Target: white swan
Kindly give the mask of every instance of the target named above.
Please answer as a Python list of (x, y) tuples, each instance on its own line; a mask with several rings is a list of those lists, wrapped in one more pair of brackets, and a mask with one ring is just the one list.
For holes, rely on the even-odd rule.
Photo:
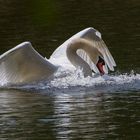
[(84, 76), (91, 76), (93, 71), (96, 73), (102, 73), (100, 74), (108, 73), (108, 69), (109, 69), (114, 72), (114, 66), (116, 66), (116, 64), (112, 56), (104, 42), (101, 38), (101, 34), (96, 30), (94, 28), (90, 27), (83, 30), (70, 38), (54, 51), (49, 60), (44, 58), (36, 51), (35, 51), (30, 42), (24, 42), (10, 50), (0, 56), (0, 72), (1, 82), (5, 84), (24, 84), (33, 82), (50, 78), (57, 70), (59, 66), (71, 67), (75, 66), (75, 68), (79, 67), (83, 70)]

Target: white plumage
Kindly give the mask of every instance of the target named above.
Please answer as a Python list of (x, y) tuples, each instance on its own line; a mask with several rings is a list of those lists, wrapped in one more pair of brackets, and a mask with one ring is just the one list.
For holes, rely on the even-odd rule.
[[(41, 80), (47, 79), (53, 76), (53, 75), (57, 70), (59, 66), (65, 67), (69, 67), (74, 68), (72, 64), (75, 66), (79, 65), (81, 68), (85, 69), (86, 74), (86, 76), (91, 76), (91, 75), (90, 71), (94, 70), (96, 74), (100, 72), (96, 64), (99, 58), (97, 57), (101, 56), (106, 64), (103, 67), (104, 73), (108, 73), (108, 69), (112, 71), (114, 71), (114, 66), (115, 68), (116, 64), (112, 56), (104, 42), (101, 37), (101, 35), (98, 31), (91, 27), (83, 30), (70, 38), (54, 51), (50, 58), (51, 59), (46, 59), (41, 56), (37, 51), (35, 51), (30, 42), (25, 42), (17, 46), (0, 56), (0, 73), (1, 81), (5, 84), (9, 83), (12, 84), (24, 84), (34, 82)], [(74, 52), (72, 55), (67, 54), (67, 51), (69, 54), (68, 47), (70, 50), (70, 52)], [(77, 51), (76, 52), (72, 51), (73, 50)], [(83, 46), (82, 44), (83, 42), (84, 44)], [(86, 66), (88, 67), (90, 68), (86, 68)], [(72, 58), (70, 57), (75, 56)], [(86, 71), (89, 71), (89, 73), (87, 72)], [(88, 48), (89, 45), (89, 50)], [(84, 45), (84, 49), (83, 48)]]

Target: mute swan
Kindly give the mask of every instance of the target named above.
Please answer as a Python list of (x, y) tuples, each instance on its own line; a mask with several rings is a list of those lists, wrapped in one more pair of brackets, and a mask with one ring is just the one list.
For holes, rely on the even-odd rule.
[(91, 76), (93, 71), (96, 73), (101, 73), (101, 75), (107, 73), (108, 73), (108, 69), (112, 71), (114, 71), (114, 66), (115, 68), (116, 64), (112, 56), (104, 42), (101, 37), (101, 35), (98, 31), (91, 27), (85, 29), (73, 36), (56, 49), (49, 59), (46, 59), (41, 56), (32, 46), (30, 42), (26, 42), (22, 43), (10, 50), (0, 56), (0, 72), (1, 82), (5, 84), (25, 84), (41, 80), (47, 79), (53, 76), (53, 74), (57, 71), (58, 67), (62, 66), (66, 67), (69, 66), (73, 67), (74, 66), (75, 68), (79, 67), (84, 70), (83, 71), (85, 77), (87, 76)]

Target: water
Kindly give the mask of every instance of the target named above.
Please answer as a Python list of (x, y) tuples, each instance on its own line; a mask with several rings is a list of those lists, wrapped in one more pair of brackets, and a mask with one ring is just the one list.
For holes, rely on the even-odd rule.
[(77, 92), (69, 94), (66, 93), (52, 94), (47, 93), (43, 94), (39, 94), (35, 92), (9, 91), (1, 91), (0, 98), (1, 105), (0, 109), (1, 123), (1, 139), (50, 139), (139, 139), (139, 128), (140, 124), (139, 115), (140, 115), (139, 110), (140, 106), (139, 101), (139, 92), (129, 93), (111, 93), (107, 94), (103, 93), (85, 92)]
[(26, 85), (15, 87), (1, 87), (0, 94), (0, 139), (5, 140), (44, 139), (59, 140), (84, 139), (140, 139), (139, 133), (140, 129), (140, 115), (139, 111), (140, 107), (140, 73), (140, 58), (139, 54), (140, 50), (140, 27), (139, 22), (140, 2), (137, 0), (129, 0), (125, 1), (117, 0), (112, 1), (106, 0), (102, 1), (92, 0), (83, 1), (81, 0), (73, 1), (75, 0), (60, 1), (50, 0), (42, 1), (24, 0), (20, 1), (14, 0), (10, 1), (0, 1), (0, 38), (1, 54), (19, 43), (23, 41), (31, 41), (34, 47), (39, 53), (48, 58), (57, 47), (74, 34), (87, 27), (91, 26), (99, 30), (102, 34), (103, 38), (115, 59), (117, 64), (116, 71), (102, 77), (96, 76), (84, 78), (81, 71), (77, 70), (74, 74), (67, 71), (59, 71), (55, 76), (54, 80), (50, 81), (45, 81), (31, 85)]

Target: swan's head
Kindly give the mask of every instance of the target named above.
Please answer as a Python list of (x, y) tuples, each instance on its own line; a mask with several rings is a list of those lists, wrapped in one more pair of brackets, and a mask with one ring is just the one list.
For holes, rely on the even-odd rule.
[(97, 67), (99, 72), (100, 72), (101, 75), (104, 75), (105, 73), (104, 68), (105, 62), (103, 58), (99, 56), (98, 61), (96, 64)]

